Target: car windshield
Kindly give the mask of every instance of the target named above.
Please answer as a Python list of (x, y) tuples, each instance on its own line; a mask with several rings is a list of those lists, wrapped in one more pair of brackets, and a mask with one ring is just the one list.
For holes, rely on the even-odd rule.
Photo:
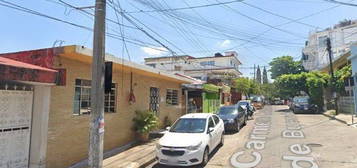
[(253, 97), (252, 101), (256, 102), (260, 102), (261, 101), (261, 97)]
[(171, 127), (170, 132), (185, 133), (202, 133), (205, 131), (206, 123), (206, 119), (190, 118), (181, 118)]
[(236, 108), (234, 107), (221, 107), (219, 110), (218, 115), (227, 115), (236, 114), (238, 112)]
[(238, 105), (240, 105), (247, 106), (248, 104), (248, 102), (239, 102)]
[(300, 103), (308, 103), (308, 98), (299, 98), (295, 100), (295, 102)]

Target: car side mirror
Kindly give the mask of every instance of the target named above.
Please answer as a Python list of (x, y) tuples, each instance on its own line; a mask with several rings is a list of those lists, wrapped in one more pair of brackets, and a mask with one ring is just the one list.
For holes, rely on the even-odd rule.
[(210, 133), (214, 131), (214, 129), (215, 128), (212, 127), (208, 128), (208, 132), (206, 133)]
[(169, 131), (171, 127), (166, 127), (166, 130)]

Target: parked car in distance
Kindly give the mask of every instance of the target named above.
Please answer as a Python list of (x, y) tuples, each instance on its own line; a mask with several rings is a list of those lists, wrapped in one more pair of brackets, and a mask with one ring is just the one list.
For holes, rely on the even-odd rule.
[(224, 137), (224, 127), (223, 120), (218, 117), (217, 115), (209, 113), (190, 113), (192, 114), (187, 114), (181, 117), (173, 124), (171, 128), (167, 128), (168, 130), (160, 140), (157, 144), (156, 149), (156, 154), (158, 161), (160, 164), (176, 166), (188, 166), (200, 164), (204, 166), (208, 161), (210, 153), (219, 145), (223, 145)]
[(255, 110), (255, 107), (252, 105), (250, 100), (242, 100), (238, 102), (237, 105), (244, 106), (247, 108), (248, 116), (252, 117), (253, 114)]
[(284, 105), (284, 100), (282, 100), (279, 98), (275, 98), (274, 100), (273, 98), (272, 104), (275, 105)]
[(262, 109), (264, 106), (264, 101), (262, 97), (258, 96), (252, 98), (252, 102), (253, 106), (257, 109)]
[(247, 118), (247, 108), (243, 106), (237, 105), (233, 105), (231, 106), (222, 106), (218, 111), (217, 115), (223, 120), (224, 124), (225, 130), (232, 130), (238, 132), (242, 126), (246, 124)]
[(313, 104), (309, 103), (309, 97), (295, 97), (292, 102), (290, 108), (294, 113), (317, 113), (318, 111), (318, 106)]

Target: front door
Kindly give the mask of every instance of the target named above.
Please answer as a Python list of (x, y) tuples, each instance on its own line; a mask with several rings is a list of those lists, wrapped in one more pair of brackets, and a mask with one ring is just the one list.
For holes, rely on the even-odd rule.
[(31, 125), (31, 119), (33, 99), (33, 91), (27, 87), (7, 86), (0, 90), (0, 168), (28, 168), (29, 159), (30, 135)]
[(150, 90), (150, 99), (149, 110), (153, 112), (154, 114), (158, 116), (159, 112), (159, 102), (160, 104), (159, 98), (160, 100), (159, 93), (159, 88), (151, 87)]

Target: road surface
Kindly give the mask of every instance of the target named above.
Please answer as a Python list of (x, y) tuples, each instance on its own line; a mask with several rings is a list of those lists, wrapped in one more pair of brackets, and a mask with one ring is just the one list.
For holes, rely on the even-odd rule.
[[(294, 114), (288, 110), (287, 106), (265, 106), (265, 108), (256, 112), (254, 119), (249, 121), (247, 125), (238, 133), (227, 133), (225, 136), (225, 141), (224, 145), (211, 154), (210, 162), (204, 167), (209, 168), (225, 168), (229, 167), (238, 168), (252, 167), (257, 168), (357, 168), (357, 128), (347, 126), (335, 120), (331, 120), (323, 115), (301, 114)], [(146, 167), (151, 168), (168, 168), (169, 166), (160, 165), (156, 162)]]

